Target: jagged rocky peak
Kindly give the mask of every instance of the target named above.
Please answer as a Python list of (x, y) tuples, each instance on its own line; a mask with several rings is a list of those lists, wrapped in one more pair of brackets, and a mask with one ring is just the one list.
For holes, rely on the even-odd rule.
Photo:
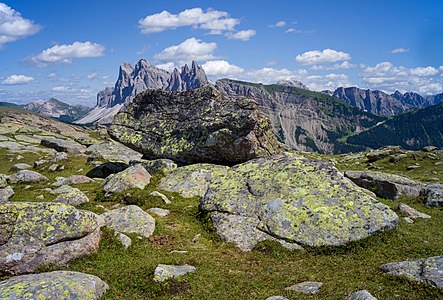
[(309, 90), (309, 88), (301, 82), (296, 80), (279, 80), (277, 83), (277, 85), (279, 85), (293, 87)]
[(193, 89), (198, 88), (205, 85), (209, 83), (206, 75), (202, 67), (198, 65), (195, 61), (192, 60), (191, 69), (186, 63), (182, 68), (180, 73), (176, 67), (170, 77), (168, 86), (167, 86), (166, 90), (171, 91), (184, 91)]

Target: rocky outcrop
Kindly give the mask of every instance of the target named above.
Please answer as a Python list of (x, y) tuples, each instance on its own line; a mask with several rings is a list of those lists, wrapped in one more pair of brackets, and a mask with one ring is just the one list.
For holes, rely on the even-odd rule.
[(405, 277), (411, 280), (429, 285), (440, 288), (443, 288), (443, 256), (435, 256), (437, 257), (432, 257), (410, 261), (397, 262), (385, 264), (380, 267), (385, 274)]
[(297, 155), (286, 153), (266, 158), (256, 159), (230, 168), (226, 173), (214, 178), (200, 204), (202, 210), (209, 212), (219, 235), (228, 242), (233, 242), (243, 250), (251, 250), (257, 242), (268, 239), (276, 239), (301, 245), (314, 246), (339, 246), (397, 227), (399, 217), (385, 205), (368, 196), (352, 183), (344, 178), (342, 174), (329, 163), (309, 160)]
[(100, 299), (108, 288), (106, 283), (96, 276), (91, 275), (78, 272), (66, 271), (56, 271), (52, 272), (13, 277), (7, 280), (0, 282), (0, 299), (22, 299), (26, 300), (37, 299), (84, 299), (93, 300)]
[(111, 162), (123, 162), (127, 164), (133, 160), (138, 160), (142, 158), (142, 154), (135, 151), (127, 147), (120, 143), (110, 140), (99, 144), (92, 145), (87, 148), (86, 153), (88, 156), (88, 160), (91, 161), (97, 159), (102, 159), (107, 160)]
[(7, 203), (0, 206), (0, 222), (2, 226), (0, 232), (0, 271), (8, 274), (15, 275), (32, 272), (40, 267), (52, 264), (62, 265), (72, 260), (95, 252), (99, 247), (101, 222), (99, 216), (89, 211), (78, 210), (71, 206), (53, 203), (32, 203), (18, 202), (16, 203)]
[(188, 65), (183, 66), (180, 73), (176, 68), (171, 74), (164, 70), (154, 66), (144, 59), (142, 59), (134, 66), (128, 63), (124, 63), (120, 66), (118, 79), (113, 89), (109, 87), (98, 93), (96, 106), (91, 112), (74, 123), (81, 124), (110, 124), (117, 113), (124, 107), (130, 104), (135, 97), (140, 93), (149, 89), (159, 89), (171, 91), (184, 91), (200, 87), (209, 83), (203, 69), (197, 63), (193, 61), (190, 68)]
[(274, 135), (268, 118), (259, 112), (257, 104), (251, 99), (224, 96), (211, 86), (207, 86), (202, 88), (184, 92), (147, 91), (137, 96), (133, 103), (115, 117), (114, 122), (109, 131), (111, 137), (140, 152), (148, 159), (166, 158), (185, 164), (204, 162), (232, 165), (257, 157), (273, 154), (280, 150), (280, 145)]
[(345, 176), (350, 179), (356, 184), (361, 187), (369, 190), (375, 193), (379, 197), (387, 199), (397, 200), (400, 195), (403, 195), (411, 197), (418, 197), (425, 185), (418, 181), (412, 179), (408, 177), (375, 171), (345, 171)]
[(336, 98), (316, 92), (306, 90), (286, 85), (264, 85), (233, 80), (224, 79), (216, 82), (216, 88), (225, 95), (245, 97), (255, 100), (259, 104), (260, 110), (270, 118), (274, 132), (282, 143), (293, 149), (323, 153), (342, 153), (365, 149), (360, 147), (351, 148), (338, 140), (342, 137), (347, 136), (350, 132), (356, 133), (367, 129), (384, 120), (384, 117), (375, 116), (348, 105)]
[(420, 195), (421, 200), (423, 201), (426, 206), (431, 207), (443, 208), (443, 184), (430, 184), (425, 187), (425, 188), (421, 190)]

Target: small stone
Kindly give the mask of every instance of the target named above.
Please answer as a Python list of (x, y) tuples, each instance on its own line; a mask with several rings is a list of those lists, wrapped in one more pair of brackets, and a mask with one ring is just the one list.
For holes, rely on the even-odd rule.
[(307, 282), (302, 282), (286, 288), (286, 290), (289, 290), (306, 294), (315, 294), (319, 292), (321, 287), (323, 284), (323, 282), (317, 282), (305, 281)]
[(199, 239), (201, 236), (200, 232), (199, 234), (196, 234), (191, 240), (191, 242), (196, 243)]
[(80, 173), (84, 171), (84, 170), (85, 169), (81, 168), (76, 171), (79, 173)]
[(26, 190), (30, 189), (32, 186), (31, 185), (27, 185), (23, 188)]
[(10, 182), (13, 183), (34, 183), (48, 180), (48, 178), (39, 173), (33, 171), (27, 170), (21, 170), (11, 176)]
[(126, 235), (122, 233), (116, 233), (116, 236), (117, 238), (127, 250), (132, 243), (132, 240)]
[(412, 219), (409, 217), (404, 217), (404, 219), (407, 223), (412, 224), (414, 223), (413, 219)]
[(273, 296), (266, 298), (266, 300), (289, 300), (288, 298), (281, 296)]
[(13, 165), (12, 169), (15, 170), (24, 170), (31, 169), (32, 167), (31, 165), (24, 163), (19, 163), (14, 165)]
[(414, 170), (422, 167), (418, 165), (410, 165), (412, 166), (408, 166), (407, 169), (408, 170)]
[(168, 197), (161, 193), (157, 191), (154, 191), (149, 194), (150, 196), (159, 197), (163, 200), (165, 204), (170, 204), (171, 202), (168, 198)]
[(374, 297), (366, 290), (361, 290), (353, 293), (349, 296), (348, 300), (376, 300), (378, 299)]
[(68, 160), (68, 157), (66, 152), (57, 152), (50, 160), (50, 162), (54, 163), (57, 162), (65, 160)]
[(48, 162), (46, 161), (48, 160), (37, 160), (39, 161), (35, 161), (34, 164), (34, 168), (36, 168)]
[(182, 250), (172, 250), (168, 253), (172, 254), (175, 253), (181, 254), (185, 254), (189, 252), (190, 251)]
[(156, 208), (153, 208), (149, 209), (150, 212), (157, 215), (163, 217), (167, 217), (165, 216), (169, 215), (170, 211), (169, 210), (155, 207)]
[(424, 213), (419, 212), (416, 210), (405, 204), (399, 204), (398, 209), (402, 212), (406, 214), (411, 218), (421, 218), (428, 219), (432, 217)]
[(422, 151), (427, 152), (432, 152), (436, 150), (438, 150), (438, 148), (434, 146), (427, 146), (423, 148)]
[(15, 159), (18, 160), (20, 160), (24, 158), (22, 155), (17, 155)]
[(66, 166), (62, 165), (60, 166), (59, 166), (58, 170), (61, 171), (65, 169), (65, 167)]
[(186, 274), (195, 272), (196, 270), (197, 269), (193, 266), (189, 265), (168, 265), (160, 264), (155, 268), (154, 275), (154, 280), (160, 282), (162, 282), (172, 278), (175, 278), (180, 277)]
[(38, 200), (44, 200), (44, 195), (39, 195), (35, 198)]
[(57, 171), (57, 170), (59, 166), (60, 165), (54, 164), (50, 166), (49, 169), (49, 170), (53, 172)]

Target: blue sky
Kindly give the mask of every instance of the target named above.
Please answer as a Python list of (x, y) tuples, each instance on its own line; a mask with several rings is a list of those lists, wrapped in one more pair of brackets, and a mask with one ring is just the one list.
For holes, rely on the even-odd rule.
[(0, 1), (0, 100), (21, 103), (52, 97), (71, 103), (94, 106), (97, 92), (107, 86), (113, 86), (117, 78), (119, 65), (124, 62), (136, 63), (140, 58), (145, 58), (154, 64), (169, 69), (196, 60), (203, 65), (211, 80), (226, 77), (265, 83), (272, 83), (282, 79), (300, 80), (313, 90), (334, 89), (340, 86), (356, 86), (387, 91), (415, 91), (424, 94), (443, 93), (443, 1), (353, 1), (349, 0), (327, 1), (312, 0), (308, 1), (208, 1), (120, 0), (58, 1), (50, 0), (28, 1)]

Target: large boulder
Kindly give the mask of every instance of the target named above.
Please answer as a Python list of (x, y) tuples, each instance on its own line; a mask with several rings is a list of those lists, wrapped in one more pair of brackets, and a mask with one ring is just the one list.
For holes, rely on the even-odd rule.
[(430, 207), (434, 207), (443, 208), (443, 184), (430, 184), (425, 187), (425, 188), (421, 190), (420, 195), (421, 200), (425, 203), (426, 206)]
[(179, 193), (183, 198), (190, 198), (196, 196), (203, 197), (207, 190), (212, 177), (217, 176), (226, 172), (229, 167), (209, 164), (196, 164), (187, 166), (180, 167), (170, 172), (159, 181), (159, 188), (166, 191)]
[(79, 205), (83, 203), (89, 202), (88, 198), (83, 192), (76, 188), (71, 187), (67, 185), (64, 185), (53, 191), (52, 192), (52, 193), (57, 195), (53, 202), (66, 204), (70, 205), (75, 206)]
[(155, 229), (155, 219), (136, 205), (131, 205), (120, 208), (112, 210), (100, 215), (105, 219), (106, 225), (114, 230), (118, 233), (135, 233), (141, 236), (148, 237), (152, 235)]
[(259, 240), (276, 239), (298, 244), (312, 246), (339, 246), (397, 227), (399, 217), (385, 205), (364, 193), (360, 189), (347, 179), (330, 163), (310, 160), (295, 154), (286, 153), (266, 158), (257, 159), (232, 167), (225, 173), (213, 178), (208, 190), (201, 200), (200, 208), (209, 212), (219, 235), (226, 241), (233, 242), (244, 250), (251, 250)]
[(97, 276), (77, 272), (67, 271), (56, 271), (54, 272), (36, 274), (16, 276), (4, 281), (0, 282), (0, 299), (21, 299), (25, 300), (42, 299), (78, 299), (93, 300), (100, 299), (109, 286)]
[(4, 188), (0, 188), (0, 204), (1, 204), (6, 202), (14, 196), (14, 190), (9, 186), (8, 186)]
[(403, 195), (413, 197), (418, 197), (425, 185), (421, 182), (412, 179), (408, 177), (376, 171), (345, 171), (345, 176), (350, 179), (356, 184), (361, 187), (369, 190), (375, 193), (379, 197), (389, 199), (397, 200), (400, 195)]
[(431, 285), (436, 287), (443, 288), (443, 256), (435, 256), (437, 257), (432, 257), (410, 261), (395, 262), (382, 265), (380, 268), (386, 274), (405, 277), (411, 280)]
[(51, 264), (63, 265), (73, 259), (88, 255), (96, 251), (99, 247), (100, 235), (100, 228), (103, 224), (103, 219), (91, 212), (76, 209), (71, 206), (55, 203), (35, 203), (17, 202), (0, 205), (0, 272), (15, 275), (33, 272), (39, 267)]
[(10, 181), (12, 183), (34, 183), (38, 182), (47, 181), (48, 179), (47, 177), (37, 172), (28, 170), (21, 170), (11, 176)]
[(180, 163), (187, 164), (206, 162), (231, 165), (249, 160), (257, 157), (270, 155), (279, 151), (280, 145), (273, 133), (269, 118), (259, 112), (259, 108), (256, 102), (247, 98), (225, 97), (212, 86), (206, 86), (201, 88), (184, 92), (170, 92), (159, 90), (149, 90), (139, 94), (134, 101), (116, 116), (113, 124), (108, 131), (111, 137), (144, 154), (148, 159), (167, 158)]
[(89, 171), (86, 175), (87, 176), (91, 178), (105, 178), (109, 176), (110, 175), (123, 171), (129, 167), (129, 165), (123, 162), (108, 162), (97, 166)]
[(72, 140), (67, 139), (63, 139), (52, 137), (46, 137), (42, 139), (41, 140), (41, 145), (47, 147), (52, 148), (59, 152), (66, 152), (76, 154), (80, 154), (85, 153), (86, 149), (86, 147)]
[(133, 188), (144, 189), (146, 185), (150, 183), (151, 176), (142, 165), (137, 165), (128, 168), (125, 170), (116, 174), (113, 174), (106, 178), (106, 179), (103, 183), (103, 189), (105, 192), (105, 196), (107, 196)]
[(143, 155), (127, 147), (120, 143), (110, 140), (102, 143), (89, 146), (86, 151), (86, 154), (88, 154), (88, 160), (102, 159), (107, 160), (111, 162), (123, 162), (127, 164), (132, 160), (137, 160), (141, 159)]

